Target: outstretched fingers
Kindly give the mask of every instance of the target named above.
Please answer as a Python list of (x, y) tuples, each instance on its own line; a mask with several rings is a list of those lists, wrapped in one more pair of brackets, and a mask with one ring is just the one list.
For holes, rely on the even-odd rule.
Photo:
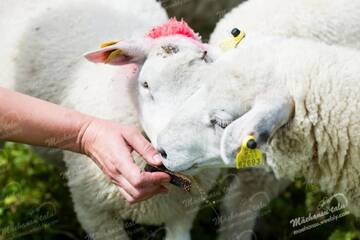
[(144, 158), (144, 160), (150, 164), (155, 165), (161, 165), (162, 163), (162, 158), (161, 156), (146, 138), (142, 135), (140, 131), (133, 127), (127, 127), (129, 128), (126, 132), (125, 130), (123, 135), (128, 144), (137, 152)]

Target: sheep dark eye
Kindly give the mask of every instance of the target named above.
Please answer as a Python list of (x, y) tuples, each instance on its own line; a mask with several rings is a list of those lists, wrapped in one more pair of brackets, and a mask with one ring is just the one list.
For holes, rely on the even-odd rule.
[(142, 83), (142, 86), (145, 88), (149, 88), (149, 86), (147, 82), (146, 81)]

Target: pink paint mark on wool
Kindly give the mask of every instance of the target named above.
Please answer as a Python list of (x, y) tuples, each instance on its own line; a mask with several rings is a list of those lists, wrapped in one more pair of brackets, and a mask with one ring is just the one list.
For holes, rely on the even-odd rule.
[(146, 36), (155, 39), (161, 37), (176, 35), (183, 35), (183, 36), (191, 38), (197, 41), (201, 42), (201, 40), (198, 34), (194, 32), (195, 31), (191, 28), (189, 26), (183, 19), (180, 21), (176, 20), (176, 18), (172, 18), (165, 23), (159, 26), (154, 27)]

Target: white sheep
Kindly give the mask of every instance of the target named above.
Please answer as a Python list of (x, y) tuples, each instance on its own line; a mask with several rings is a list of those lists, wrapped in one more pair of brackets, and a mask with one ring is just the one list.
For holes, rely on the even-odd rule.
[[(146, 107), (151, 112), (140, 111), (140, 119), (149, 138), (153, 140), (152, 133), (160, 126), (166, 124), (168, 116), (173, 110), (174, 105), (170, 96), (187, 89), (173, 87), (180, 79), (166, 78), (162, 76), (167, 70), (170, 74), (173, 70), (168, 63), (169, 62), (176, 67), (173, 63), (180, 60), (187, 62), (201, 57), (200, 42), (191, 38), (180, 35), (156, 39), (142, 37), (130, 40), (124, 40), (115, 45), (87, 54), (87, 58), (97, 62), (99, 56), (113, 48), (120, 48), (125, 54), (114, 60), (111, 64), (123, 64), (134, 63), (123, 67), (103, 65), (97, 65), (84, 61), (79, 66), (70, 78), (77, 80), (72, 83), (63, 104), (89, 114), (128, 123), (139, 125), (136, 108), (142, 109)], [(158, 195), (148, 200), (132, 205), (127, 204), (121, 197), (117, 187), (112, 185), (95, 164), (86, 160), (86, 157), (71, 153), (66, 153), (65, 158), (68, 168), (69, 183), (74, 201), (75, 208), (84, 227), (95, 238), (103, 239), (106, 232), (110, 230), (115, 231), (117, 235), (111, 235), (110, 239), (122, 239), (126, 238), (122, 224), (123, 219), (130, 219), (140, 224), (160, 225), (165, 223), (166, 239), (190, 239), (190, 231), (192, 223), (200, 205), (206, 197), (206, 193), (213, 186), (219, 173), (217, 169), (195, 175), (192, 191), (187, 193), (180, 189), (170, 185), (168, 195)], [(171, 49), (172, 42), (184, 45), (183, 53), (178, 55), (180, 59), (167, 59), (177, 49)], [(142, 168), (145, 162), (137, 156), (135, 160)], [(139, 67), (141, 69), (138, 80), (133, 78)], [(124, 75), (122, 70), (128, 68), (131, 74)], [(145, 51), (151, 51), (145, 61)], [(83, 169), (82, 173), (77, 175), (77, 169)], [(200, 49), (191, 54), (190, 49)], [(100, 217), (103, 221), (93, 220)], [(187, 97), (184, 93), (178, 97)], [(200, 64), (195, 61), (194, 66)], [(180, 28), (184, 23), (179, 23)], [(181, 67), (176, 70), (181, 71)]]
[(295, 1), (277, 0), (268, 1), (266, 0), (250, 0), (241, 4), (237, 7), (233, 9), (218, 22), (214, 31), (211, 36), (210, 41), (211, 44), (216, 44), (222, 41), (231, 32), (232, 28), (237, 27), (248, 33), (256, 32), (271, 35), (287, 37), (297, 37), (313, 39), (330, 44), (337, 44), (350, 47), (359, 48), (360, 44), (359, 40), (360, 34), (360, 1), (339, 0), (337, 1), (323, 0), (311, 1), (299, 0)]
[[(284, 7), (280, 8), (280, 0), (276, 1), (276, 4), (269, 6), (269, 4), (256, 4), (252, 5), (252, 2), (258, 3), (260, 0), (253, 0), (240, 5), (240, 6), (228, 14), (233, 18), (225, 16), (224, 20), (219, 23), (210, 42), (219, 42), (216, 36), (229, 37), (231, 28), (245, 26), (247, 36), (244, 41), (249, 42), (247, 38), (255, 39), (258, 37), (272, 35), (276, 36), (277, 34), (286, 38), (291, 37), (301, 37), (338, 45), (344, 45), (350, 47), (356, 47), (354, 36), (360, 35), (360, 28), (356, 28), (360, 11), (360, 1), (343, 1), (339, 4), (328, 0), (319, 1), (315, 4), (308, 1), (297, 1), (295, 5), (290, 1), (282, 0)], [(182, 88), (190, 89), (195, 87), (191, 84), (198, 84), (195, 86), (199, 87), (199, 82), (206, 82), (199, 77), (211, 66), (211, 62), (216, 63), (221, 57), (219, 50), (215, 44), (204, 47), (208, 54), (203, 57), (210, 64), (195, 66), (191, 65), (186, 71), (169, 66), (169, 71), (162, 72), (163, 77), (170, 79), (175, 78), (170, 75), (176, 72), (176, 76), (182, 84)], [(177, 164), (176, 170), (181, 171), (191, 167), (186, 158), (182, 158), (183, 164), (180, 162), (175, 163), (171, 160), (164, 163), (172, 169), (172, 164)], [(338, 9), (342, 7), (346, 9), (349, 5), (351, 10), (344, 17)], [(241, 25), (236, 25), (236, 21), (244, 16), (242, 12), (246, 12), (247, 18), (242, 19)], [(271, 8), (279, 9), (278, 10), (275, 18)], [(261, 16), (267, 21), (260, 22), (256, 20)], [(139, 81), (146, 81), (149, 79), (144, 79), (140, 73)], [(183, 79), (191, 77), (193, 81), (183, 81)], [(293, 16), (296, 21), (289, 21), (290, 16)], [(188, 55), (190, 55), (190, 51), (199, 51), (195, 48), (189, 50)], [(192, 93), (186, 95), (190, 97), (195, 91), (187, 90)], [(158, 138), (152, 136), (156, 145)], [(300, 28), (301, 22), (308, 23)], [(337, 24), (333, 23), (334, 19), (338, 19)], [(205, 144), (201, 150), (208, 148)], [(306, 20), (300, 17), (307, 16)], [(354, 31), (352, 35), (347, 33)], [(214, 115), (209, 117), (216, 117), (216, 113)], [(319, 7), (321, 11), (317, 13)], [(197, 160), (201, 163), (201, 158)], [(143, 112), (150, 108), (140, 111)], [(159, 133), (158, 128), (155, 132)], [(187, 98), (181, 98), (182, 101)], [(261, 15), (257, 12), (264, 13)], [(315, 24), (319, 22), (323, 24)], [(142, 72), (146, 71), (142, 68)], [(309, 12), (314, 13), (309, 15)]]
[[(221, 147), (221, 153), (225, 162), (229, 164), (233, 162), (234, 153), (246, 134), (254, 134), (258, 139), (259, 147), (265, 151), (268, 147), (267, 137), (273, 137), (267, 153), (267, 162), (278, 176), (292, 178), (303, 175), (308, 182), (318, 184), (325, 191), (331, 193), (343, 193), (349, 201), (349, 207), (356, 216), (360, 216), (360, 192), (358, 188), (359, 183), (360, 159), (360, 116), (358, 112), (360, 108), (360, 99), (358, 94), (360, 90), (358, 63), (360, 59), (360, 52), (340, 47), (329, 47), (324, 45), (307, 42), (295, 41), (285, 41), (274, 39), (265, 43), (260, 47), (257, 42), (237, 54), (253, 53), (255, 47), (257, 52), (252, 59), (245, 59), (241, 57), (240, 62), (249, 66), (237, 68), (236, 73), (245, 72), (239, 77), (238, 86), (246, 86), (251, 78), (252, 89), (260, 90), (251, 97), (249, 92), (236, 91), (236, 96), (244, 95), (250, 101), (241, 105), (249, 110), (226, 128), (222, 138)], [(265, 49), (275, 42), (279, 43), (271, 53)], [(261, 59), (264, 64), (257, 65), (256, 70), (251, 66)], [(260, 76), (259, 72), (267, 73), (269, 77)], [(265, 84), (269, 86), (267, 90), (262, 89)], [(289, 123), (287, 127), (280, 129), (285, 123)]]
[[(139, 77), (140, 99), (150, 99), (153, 97), (168, 100), (163, 109), (159, 110), (159, 107), (153, 104), (149, 103), (145, 107), (141, 105), (144, 101), (140, 101), (141, 112), (144, 120), (145, 118), (144, 126), (154, 143), (161, 149), (162, 145), (157, 143), (157, 134), (164, 126), (164, 122), (157, 118), (161, 116), (168, 118), (171, 114), (184, 99), (192, 94), (199, 84), (199, 76), (197, 72), (191, 82), (185, 81), (189, 76), (193, 77), (192, 73), (193, 69), (208, 70), (204, 65), (196, 66), (196, 55), (199, 50), (200, 49), (189, 46), (186, 49), (179, 39), (174, 38), (166, 41), (164, 40), (163, 46), (169, 46), (176, 51), (173, 58), (151, 64), (148, 63), (152, 62), (148, 60), (143, 67)], [(215, 156), (210, 154), (207, 150), (212, 149), (203, 138), (199, 139), (198, 145), (192, 143), (195, 142), (189, 140), (194, 138), (194, 132), (189, 133), (188, 135), (182, 136), (177, 139), (177, 134), (173, 132), (169, 132), (169, 135), (172, 140), (171, 146), (163, 148), (168, 153), (167, 149), (178, 148), (177, 150), (182, 152), (179, 158), (187, 160), (191, 154), (197, 155), (195, 150), (207, 152), (206, 156), (200, 156), (197, 160), (202, 158), (206, 160)], [(145, 58), (147, 56), (162, 55), (168, 56), (157, 49), (155, 50), (149, 47), (147, 42), (134, 43), (135, 49), (141, 49), (141, 58)], [(199, 60), (202, 59), (209, 62), (214, 60), (217, 52), (207, 45), (205, 49), (209, 52), (209, 56), (206, 60), (206, 56), (201, 56), (201, 50), (197, 57)], [(156, 85), (160, 83), (152, 79), (165, 78), (170, 82), (175, 85), (172, 91), (168, 89), (162, 92), (156, 89), (169, 87), (169, 85)], [(181, 150), (181, 146), (188, 146), (187, 143), (181, 142), (181, 140), (185, 140), (192, 144), (190, 148), (193, 151), (188, 153)], [(221, 111), (212, 113), (213, 120), (217, 120), (221, 119)], [(334, 43), (341, 43), (342, 37), (339, 35), (330, 40)], [(111, 47), (110, 49), (114, 49), (118, 48), (123, 49), (129, 47), (120, 44), (120, 45)], [(172, 168), (171, 164), (174, 162), (174, 158), (169, 157), (170, 161), (166, 163), (168, 167)], [(154, 75), (154, 71), (151, 66), (155, 66), (161, 65), (161, 70), (156, 70)], [(176, 170), (183, 171), (192, 166), (188, 164), (185, 168), (173, 169)], [(326, 34), (323, 32), (316, 36), (319, 40), (323, 40), (321, 37)], [(145, 89), (143, 88), (145, 81), (150, 87), (150, 89)], [(163, 115), (154, 114), (155, 111), (162, 111)], [(181, 53), (187, 52), (186, 56), (182, 54), (176, 55), (178, 50)], [(190, 69), (186, 69), (186, 65), (187, 61), (191, 67)], [(169, 93), (165, 98), (163, 96), (164, 92)], [(181, 83), (180, 91), (176, 88), (180, 85), (177, 83)], [(182, 127), (181, 121), (175, 123)], [(257, 176), (251, 176), (255, 179), (258, 180)], [(195, 51), (197, 51), (195, 55), (190, 51)], [(212, 135), (205, 135), (210, 139)], [(177, 109), (176, 114), (182, 111)], [(312, 34), (309, 38), (315, 38)], [(192, 102), (193, 106), (196, 106), (196, 103)], [(185, 123), (187, 119), (181, 119)], [(151, 119), (151, 121), (146, 121), (146, 119)], [(175, 124), (171, 120), (171, 125)], [(160, 59), (151, 59), (156, 61)], [(175, 77), (172, 74), (177, 73)], [(183, 144), (177, 144), (177, 141)], [(139, 57), (136, 52), (135, 56)], [(177, 42), (181, 42), (178, 46)], [(182, 90), (186, 88), (186, 92)], [(187, 96), (183, 96), (184, 92)], [(187, 112), (185, 108), (183, 112)], [(216, 115), (220, 113), (220, 117)], [(195, 126), (199, 123), (192, 125)], [(183, 76), (182, 73), (186, 73)], [(171, 104), (175, 104), (172, 107)], [(160, 125), (155, 124), (156, 122)]]
[[(2, 39), (9, 51), (5, 62), (1, 62), (1, 66), (10, 65), (2, 79), (16, 79), (15, 83), (6, 84), (2, 82), (3, 86), (11, 87), (31, 95), (74, 108), (99, 117), (139, 125), (136, 110), (137, 83), (135, 79), (137, 70), (135, 64), (121, 67), (99, 66), (89, 63), (81, 58), (82, 53), (108, 40), (122, 38), (142, 40), (150, 27), (166, 21), (166, 14), (158, 3), (147, 1), (145, 6), (144, 2), (114, 1), (80, 1), (66, 2), (53, 0), (47, 3), (41, 1), (33, 5), (15, 5), (2, 21), (1, 30), (5, 32), (14, 19), (15, 24), (10, 27), (19, 31)], [(168, 239), (189, 239), (192, 222), (202, 201), (206, 198), (206, 192), (213, 186), (219, 171), (215, 170), (197, 175), (198, 182), (194, 185), (191, 193), (186, 193), (174, 186), (169, 186), (170, 194), (159, 196), (135, 205), (129, 205), (121, 196), (117, 187), (113, 185), (92, 161), (78, 154), (65, 153), (68, 181), (76, 212), (80, 222), (91, 238), (98, 239), (127, 239), (123, 224), (123, 219), (129, 219), (140, 223), (158, 225), (165, 224)], [(34, 7), (37, 11), (28, 13), (22, 10), (22, 6)], [(161, 39), (157, 45), (156, 51), (165, 54)], [(179, 37), (176, 41), (187, 43), (189, 37)], [(197, 39), (193, 47), (198, 49), (201, 44)], [(137, 156), (136, 161), (143, 166), (144, 162)], [(20, 10), (25, 14), (17, 20), (18, 14)], [(169, 102), (164, 94), (164, 103)], [(198, 53), (189, 57), (199, 57)], [(148, 68), (152, 68), (152, 64), (148, 62)], [(165, 109), (160, 104), (159, 109)], [(162, 121), (166, 121), (164, 116)]]
[[(210, 38), (210, 43), (214, 45), (220, 43), (225, 38), (229, 37), (232, 28), (237, 27), (244, 31), (250, 36), (253, 32), (257, 33), (287, 37), (298, 37), (312, 39), (330, 44), (336, 44), (356, 48), (360, 48), (360, 41), (358, 41), (360, 34), (360, 1), (351, 1), (347, 0), (335, 1), (324, 0), (316, 1), (297, 1), (275, 0), (271, 1), (261, 0), (251, 0), (243, 3), (226, 14), (217, 24)], [(259, 177), (260, 181), (252, 181), (251, 176), (245, 176), (241, 173), (243, 176), (238, 177), (250, 179), (247, 183), (248, 188), (244, 189), (243, 186), (245, 180), (236, 182), (230, 187), (236, 191), (243, 189), (248, 192), (251, 188), (256, 189), (255, 183), (262, 184), (264, 189), (270, 198), (277, 195), (286, 185), (286, 181), (276, 182), (271, 175), (257, 173)], [(248, 194), (244, 194), (235, 198), (225, 197), (221, 213), (227, 216), (234, 214), (234, 211), (239, 213), (246, 212), (246, 206), (242, 205), (239, 206), (238, 202), (245, 202), (249, 200), (243, 198)], [(236, 227), (223, 232), (221, 236), (225, 239), (230, 238), (235, 234), (239, 232)]]
[[(360, 59), (360, 53), (353, 49), (337, 46), (332, 46), (307, 40), (256, 35), (250, 37), (238, 48), (224, 55), (201, 73), (201, 79), (206, 79), (206, 83), (179, 109), (180, 114), (174, 117), (158, 138), (158, 146), (167, 149), (168, 160), (163, 163), (170, 169), (177, 171), (192, 167), (193, 171), (198, 168), (219, 164), (220, 153), (226, 164), (234, 166), (235, 156), (246, 136), (251, 135), (256, 137), (258, 147), (266, 153), (266, 162), (274, 171), (278, 177), (288, 177), (292, 179), (297, 176), (304, 176), (308, 182), (319, 184), (322, 190), (332, 193), (341, 192), (348, 198), (350, 209), (359, 217), (359, 203), (360, 193), (358, 189), (360, 165), (360, 115), (356, 112), (360, 110), (360, 99), (358, 93), (360, 89), (358, 63)], [(195, 132), (199, 137), (189, 141), (189, 135)], [(192, 153), (198, 157), (183, 160), (183, 156), (191, 156)], [(174, 135), (178, 141), (173, 143)], [(206, 152), (203, 146), (207, 146)]]
[[(164, 128), (165, 122), (162, 118), (168, 118), (179, 112), (178, 106), (185, 101), (187, 97), (192, 95), (194, 91), (199, 85), (199, 76), (197, 71), (201, 72), (208, 69), (200, 60), (207, 62), (215, 61), (218, 55), (218, 51), (210, 46), (202, 46), (208, 52), (208, 56), (202, 54), (199, 48), (187, 45), (190, 44), (174, 37), (173, 39), (163, 39), (163, 45), (171, 51), (166, 54), (155, 48), (147, 41), (129, 43), (128, 42), (113, 46), (99, 52), (99, 54), (110, 50), (119, 49), (126, 50), (126, 54), (131, 56), (135, 55), (136, 60), (140, 61), (148, 56), (154, 57), (156, 54), (167, 59), (162, 58), (147, 60), (141, 70), (138, 81), (139, 81), (140, 99), (140, 113), (142, 117), (142, 124), (154, 144), (161, 150), (162, 145), (158, 143), (157, 137), (160, 131)], [(197, 155), (197, 151), (204, 151), (208, 153), (204, 159), (212, 158), (211, 151), (207, 151), (209, 147), (203, 139), (198, 139), (199, 143), (195, 148), (193, 144), (194, 133), (193, 132), (180, 139), (187, 139), (188, 143), (180, 142), (186, 146), (190, 143), (191, 152), (186, 153), (182, 152), (181, 158), (186, 164), (186, 160)], [(172, 135), (172, 141), (170, 149), (175, 148), (180, 152), (182, 147), (176, 140), (176, 134), (170, 132), (168, 136)], [(319, 40), (323, 40), (324, 36), (329, 33), (329, 27), (327, 31), (322, 31), (317, 35), (308, 35), (304, 34), (304, 37), (314, 38)], [(343, 36), (337, 35), (328, 41), (335, 43), (341, 43)], [(164, 163), (171, 168), (175, 161), (171, 156), (167, 156), (169, 160)], [(172, 84), (165, 84), (156, 79), (163, 78), (167, 79)], [(174, 170), (184, 171), (192, 165), (187, 165)], [(156, 69), (154, 75), (153, 66), (161, 66), (160, 70)], [(259, 182), (258, 189), (254, 187), (253, 192), (261, 190), (259, 186), (262, 182)], [(129, 47), (139, 51), (135, 52), (127, 51)], [(156, 101), (164, 102), (163, 106), (155, 104)], [(335, 9), (327, 7), (327, 11), (331, 13)], [(256, 22), (257, 15), (253, 15), (252, 21)], [(257, 179), (257, 176), (253, 175), (252, 180)], [(163, 149), (168, 153), (168, 146)], [(292, 26), (293, 22), (289, 22), (289, 26)], [(314, 32), (319, 30), (314, 28)], [(170, 54), (174, 56), (169, 58)], [(188, 81), (189, 77), (192, 81)], [(200, 156), (197, 160), (201, 160)]]
[[(140, 88), (139, 104), (143, 125), (156, 145), (157, 134), (173, 114), (177, 106), (195, 91), (199, 81), (187, 81), (187, 85), (182, 83), (193, 74), (195, 69), (206, 68), (209, 62), (214, 60), (218, 50), (211, 51), (210, 47), (193, 40), (179, 36), (171, 36), (156, 40), (156, 44), (149, 46), (149, 40), (143, 41), (142, 36), (145, 31), (144, 23), (150, 25), (148, 14), (156, 13), (156, 7), (149, 12), (143, 11), (139, 22), (134, 21), (134, 14), (138, 12), (130, 12), (126, 9), (130, 21), (136, 28), (130, 24), (126, 25), (126, 31), (122, 32), (123, 26), (121, 19), (124, 9), (122, 4), (121, 9), (115, 8), (122, 14), (111, 15), (93, 21), (93, 35), (89, 36), (88, 28), (73, 35), (83, 37), (76, 41), (61, 41), (54, 44), (60, 49), (72, 49), (62, 52), (44, 51), (44, 49), (54, 49), (52, 42), (44, 41), (45, 31), (40, 34), (28, 32), (24, 34), (16, 64), (17, 88), (37, 96), (73, 107), (82, 111), (107, 118), (133, 123), (138, 123), (133, 104), (137, 92), (124, 90)], [(122, 202), (115, 186), (111, 185), (93, 163), (83, 157), (68, 153), (66, 157), (69, 168), (68, 175), (77, 213), (85, 229), (95, 238), (101, 239), (105, 236), (115, 239), (125, 239), (124, 232), (119, 220), (126, 218), (149, 224), (160, 224), (167, 221), (167, 239), (188, 239), (192, 220), (199, 204), (197, 203), (192, 206), (184, 206), (184, 201), (200, 199), (195, 191), (190, 195), (186, 195), (178, 189), (172, 187), (169, 196), (159, 196), (135, 206), (129, 206)], [(130, 41), (122, 41), (116, 47), (128, 50), (127, 55), (141, 58), (148, 57), (141, 69), (138, 82), (133, 81), (134, 66), (115, 68), (107, 66), (96, 66), (76, 60), (75, 62), (60, 62), (64, 59), (74, 59), (78, 49), (82, 50), (102, 41), (115, 38), (115, 34), (135, 39), (125, 49), (123, 44)], [(34, 31), (40, 31), (42, 26), (54, 28), (64, 14), (69, 14), (68, 23), (64, 24), (66, 29), (58, 29), (58, 32), (70, 34), (63, 39), (71, 39), (73, 26), (83, 26), (94, 17), (94, 12), (103, 17), (102, 10), (109, 11), (108, 6), (104, 9), (97, 6), (84, 16), (79, 17), (79, 7), (85, 7), (79, 5), (71, 11), (58, 12), (56, 8), (33, 21)], [(203, 173), (198, 177), (205, 190), (209, 189), (218, 173), (214, 170)], [(41, 78), (41, 83), (37, 82), (35, 86), (27, 83), (26, 78), (33, 82)], [(166, 79), (174, 85), (165, 84), (161, 81), (156, 81), (157, 78)], [(162, 103), (157, 105), (148, 100), (153, 98)], [(144, 87), (145, 80), (153, 92)], [(119, 23), (119, 27), (114, 29), (114, 22)], [(48, 76), (54, 76), (53, 81), (47, 80)], [(58, 77), (58, 71), (65, 73)], [(177, 46), (181, 54), (175, 52)], [(153, 66), (162, 66), (155, 70)], [(36, 86), (45, 86), (39, 90)], [(168, 96), (176, 96), (175, 100)], [(101, 99), (97, 96), (107, 96)], [(37, 41), (25, 42), (33, 39)], [(180, 91), (174, 87), (181, 87)], [(112, 20), (118, 17), (119, 21)], [(165, 56), (164, 61), (160, 60)], [(72, 83), (68, 82), (77, 79)]]
[[(197, 79), (191, 82), (184, 83), (187, 78), (191, 76), (193, 69), (206, 68), (203, 62), (209, 62), (216, 59), (217, 54), (217, 50), (212, 51), (209, 47), (204, 45), (203, 48), (208, 51), (208, 56), (204, 55), (203, 49), (189, 44), (194, 42), (176, 37), (170, 37), (159, 41), (157, 46), (150, 45), (148, 41), (131, 42), (128, 46), (126, 41), (101, 51), (105, 51), (118, 48), (125, 50), (127, 55), (141, 62), (144, 58), (149, 57), (143, 66), (142, 66), (138, 81), (138, 86), (140, 94), (139, 97), (140, 112), (143, 126), (156, 146), (160, 146), (157, 142), (157, 133), (162, 129), (165, 124), (164, 118), (168, 119), (173, 113), (182, 101), (192, 94), (198, 83)], [(185, 233), (184, 229), (189, 228), (190, 224), (184, 227), (184, 222), (179, 223), (177, 231), (180, 236)], [(157, 81), (161, 77), (169, 80), (172, 85)], [(155, 99), (164, 105), (157, 105), (149, 100)], [(336, 39), (332, 39), (333, 43), (338, 43), (340, 36)], [(155, 70), (155, 75), (153, 66), (161, 66), (161, 68)], [(92, 109), (96, 103), (86, 105)], [(85, 72), (78, 75), (89, 76)], [(84, 103), (81, 108), (86, 108)], [(175, 76), (174, 73), (182, 73)], [(71, 94), (68, 96), (75, 96), (75, 94)], [(86, 68), (80, 68), (85, 70)], [(158, 58), (154, 57), (161, 56)], [(174, 98), (168, 97), (173, 96)]]

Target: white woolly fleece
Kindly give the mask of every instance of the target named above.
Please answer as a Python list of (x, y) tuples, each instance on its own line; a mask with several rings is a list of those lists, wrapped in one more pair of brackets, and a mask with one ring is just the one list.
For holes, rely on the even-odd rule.
[(225, 17), (218, 22), (214, 31), (211, 36), (210, 41), (211, 44), (217, 44), (223, 39), (230, 36), (231, 29), (236, 27), (248, 33), (256, 32), (268, 35), (273, 35), (287, 37), (296, 37), (314, 39), (330, 44), (337, 44), (350, 47), (359, 48), (360, 44), (359, 38), (360, 36), (360, 0), (340, 0), (336, 1), (326, 0), (297, 0), (293, 1), (283, 0), (249, 0), (232, 9)]
[[(288, 92), (295, 102), (295, 115), (288, 125), (277, 132), (272, 140), (267, 157), (268, 163), (279, 177), (287, 177), (304, 176), (308, 182), (319, 184), (323, 190), (332, 193), (340, 192), (345, 194), (355, 215), (360, 216), (360, 191), (358, 187), (360, 180), (360, 99), (359, 68), (360, 52), (347, 48), (327, 45), (306, 40), (279, 38), (271, 38), (264, 36), (249, 37), (248, 41), (216, 63), (215, 69), (222, 69), (215, 72), (204, 74), (211, 79), (211, 90), (207, 101), (211, 102), (224, 96), (233, 100), (228, 105), (244, 109), (249, 109), (255, 97), (263, 95), (270, 91), (280, 94)], [(226, 76), (228, 84), (224, 85), (222, 76)]]

